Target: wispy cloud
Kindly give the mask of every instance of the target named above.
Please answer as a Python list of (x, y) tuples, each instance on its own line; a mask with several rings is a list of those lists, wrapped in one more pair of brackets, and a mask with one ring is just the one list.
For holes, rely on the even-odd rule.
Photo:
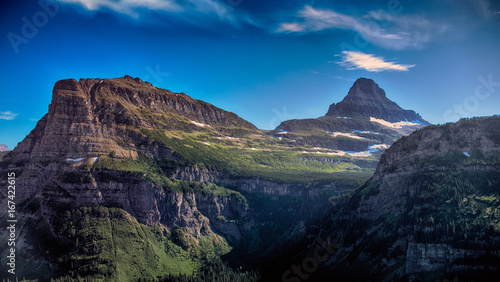
[(221, 20), (235, 22), (235, 17), (231, 12), (233, 7), (223, 4), (216, 0), (57, 0), (59, 2), (78, 5), (87, 10), (92, 12), (104, 10), (115, 12), (121, 14), (137, 19), (141, 17), (141, 13), (145, 11), (153, 11), (163, 13), (167, 13), (171, 15), (178, 15), (185, 21), (195, 23), (192, 19), (193, 14), (201, 15), (205, 16), (210, 15), (218, 17)]
[(19, 114), (8, 111), (2, 111), (4, 112), (0, 112), (0, 119), (5, 120), (14, 120), (15, 118), (15, 117)]
[(392, 62), (387, 62), (384, 58), (376, 56), (372, 54), (366, 54), (361, 52), (353, 51), (343, 51), (341, 55), (337, 55), (342, 57), (338, 64), (350, 70), (359, 69), (364, 69), (370, 72), (393, 71), (407, 71), (416, 65), (407, 65), (399, 64)]
[[(366, 40), (378, 46), (390, 49), (420, 48), (429, 42), (434, 35), (438, 34), (444, 30), (445, 26), (429, 22), (428, 20), (415, 16), (399, 16), (386, 13), (382, 11), (373, 11), (362, 17), (357, 17), (343, 14), (327, 9), (317, 9), (310, 6), (306, 6), (298, 12), (295, 21), (282, 23), (273, 31), (276, 33), (295, 33), (302, 34), (332, 29), (339, 29), (356, 31)], [(384, 23), (382, 28), (380, 22)]]
[(173, 1), (169, 0), (57, 0), (60, 2), (72, 4), (77, 4), (90, 11), (97, 11), (103, 9), (109, 9), (115, 12), (127, 15), (136, 18), (138, 17), (138, 9), (158, 10), (160, 11), (177, 12), (182, 11), (181, 7)]

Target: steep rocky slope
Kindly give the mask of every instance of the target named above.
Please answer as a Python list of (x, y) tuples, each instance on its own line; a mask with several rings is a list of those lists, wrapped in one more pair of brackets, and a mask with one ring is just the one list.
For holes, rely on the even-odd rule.
[(292, 120), (283, 122), (273, 131), (268, 134), (278, 138), (282, 138), (284, 142), (288, 142), (296, 144), (315, 147), (325, 150), (336, 150), (337, 153), (350, 155), (358, 157), (368, 157), (372, 155), (379, 157), (381, 153), (400, 137), (430, 124), (412, 110), (404, 110), (395, 103), (387, 98), (385, 92), (373, 80), (365, 78), (359, 78), (353, 85), (343, 100), (339, 103), (330, 105), (328, 112), (325, 116), (314, 119)]
[[(373, 177), (349, 197), (332, 197), (337, 210), (310, 241), (305, 241), (298, 255), (286, 261), (279, 273), (275, 273), (276, 277), (283, 275), (285, 281), (300, 281), (298, 273), (286, 272), (293, 264), (298, 265), (308, 257), (316, 257), (315, 248), (321, 248), (321, 255), (327, 254), (323, 259), (302, 267), (302, 274), (315, 281), (351, 280), (404, 281), (408, 279), (420, 281), (439, 281), (457, 279), (465, 281), (491, 281), (497, 278), (500, 270), (500, 117), (476, 118), (439, 126), (429, 126), (397, 141), (383, 154)], [(313, 271), (303, 272), (306, 268)]]

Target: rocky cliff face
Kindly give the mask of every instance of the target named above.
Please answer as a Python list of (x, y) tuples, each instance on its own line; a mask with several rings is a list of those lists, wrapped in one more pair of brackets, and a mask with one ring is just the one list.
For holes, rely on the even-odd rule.
[(21, 193), (22, 200), (39, 192), (36, 187), (42, 187), (50, 175), (56, 173), (59, 167), (47, 163), (60, 162), (71, 164), (87, 161), (95, 162), (98, 157), (112, 153), (113, 157), (137, 159), (140, 153), (156, 158), (180, 158), (172, 150), (154, 143), (144, 132), (150, 130), (180, 130), (189, 132), (208, 131), (214, 134), (228, 130), (255, 134), (261, 134), (253, 125), (233, 114), (201, 101), (196, 100), (183, 93), (175, 93), (154, 87), (150, 83), (128, 76), (122, 78), (110, 79), (69, 79), (58, 81), (54, 86), (52, 103), (50, 104), (48, 113), (39, 121), (33, 131), (9, 154), (8, 162), (20, 164), (29, 163), (23, 168), (25, 177), (19, 179), (21, 184), (32, 188)]
[(427, 125), (430, 124), (419, 115), (411, 110), (404, 110), (394, 102), (388, 99), (384, 90), (377, 85), (373, 80), (365, 78), (359, 78), (350, 89), (347, 96), (339, 103), (330, 105), (329, 109), (326, 116), (343, 117), (357, 117), (368, 118), (372, 117), (390, 122), (410, 121)]
[[(201, 101), (196, 100), (184, 94), (156, 88), (146, 82), (126, 76), (118, 79), (68, 79), (56, 82), (53, 92), (53, 99), (48, 112), (37, 124), (34, 130), (11, 152), (7, 154), (1, 166), (2, 171), (16, 172), (16, 201), (18, 205), (20, 238), (26, 237), (25, 232), (43, 232), (39, 229), (45, 226), (50, 230), (45, 237), (36, 236), (20, 245), (19, 250), (25, 252), (27, 265), (45, 261), (57, 272), (69, 267), (53, 256), (45, 254), (38, 260), (32, 250), (42, 248), (42, 252), (53, 252), (51, 245), (43, 242), (44, 238), (53, 237), (62, 242), (73, 242), (81, 256), (89, 251), (74, 241), (75, 231), (62, 231), (61, 215), (66, 215), (71, 222), (87, 225), (89, 220), (99, 220), (99, 215), (91, 214), (82, 219), (82, 209), (101, 208), (119, 209), (134, 219), (123, 224), (130, 224), (135, 221), (146, 226), (160, 226), (166, 230), (166, 237), (196, 256), (211, 256), (228, 252), (227, 241), (236, 242), (254, 225), (246, 200), (240, 193), (205, 181), (191, 182), (164, 175), (155, 160), (162, 160), (165, 167), (172, 170), (183, 166), (185, 160), (173, 149), (151, 139), (150, 132), (183, 132), (191, 134), (231, 135), (246, 134), (263, 135), (253, 125), (233, 114)], [(98, 262), (86, 259), (75, 261), (71, 265), (80, 265), (96, 275), (100, 270), (91, 267)], [(96, 238), (84, 233), (79, 239), (86, 245)], [(2, 178), (2, 187), (7, 187), (6, 180)], [(62, 246), (61, 251), (75, 252)], [(6, 204), (7, 198), (2, 195), (1, 202)], [(36, 228), (28, 222), (39, 222)], [(70, 253), (60, 253), (64, 257)], [(155, 237), (146, 240), (159, 240)]]

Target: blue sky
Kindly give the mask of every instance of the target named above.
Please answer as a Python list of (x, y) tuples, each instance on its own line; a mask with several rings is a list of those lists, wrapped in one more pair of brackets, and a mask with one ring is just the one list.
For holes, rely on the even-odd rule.
[(473, 0), (413, 1), (409, 0), (360, 1), (329, 1), (199, 0), (17, 0), (0, 3), (0, 85), (1, 92), (0, 117), (0, 141), (13, 149), (35, 126), (37, 121), (47, 112), (53, 85), (58, 80), (66, 78), (96, 77), (103, 78), (121, 77), (127, 74), (151, 82), (155, 86), (187, 94), (233, 112), (264, 129), (273, 128), (286, 119), (319, 117), (326, 113), (330, 104), (341, 101), (356, 78), (363, 77), (373, 78), (386, 92), (388, 97), (404, 108), (415, 110), (431, 123), (443, 123), (464, 117), (500, 114), (500, 5), (499, 1)]

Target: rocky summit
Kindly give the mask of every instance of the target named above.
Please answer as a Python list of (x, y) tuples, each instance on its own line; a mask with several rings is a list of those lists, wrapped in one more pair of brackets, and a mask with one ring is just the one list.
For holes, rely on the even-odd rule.
[(336, 104), (334, 103), (330, 106), (326, 116), (341, 117), (356, 117), (381, 119), (390, 122), (395, 122), (408, 121), (425, 125), (429, 125), (430, 123), (426, 121), (418, 114), (411, 110), (405, 110), (395, 103), (387, 98), (385, 91), (381, 88), (372, 79), (362, 78), (358, 78), (350, 89), (347, 96), (340, 102)]
[(337, 150), (337, 152), (359, 157), (378, 156), (395, 141), (402, 136), (407, 135), (415, 130), (431, 124), (411, 110), (405, 110), (387, 98), (385, 92), (373, 80), (365, 78), (359, 78), (353, 85), (343, 100), (336, 104), (331, 105), (326, 115), (315, 119), (288, 120), (281, 123), (270, 135), (280, 138), (291, 143), (315, 147), (324, 150)]

